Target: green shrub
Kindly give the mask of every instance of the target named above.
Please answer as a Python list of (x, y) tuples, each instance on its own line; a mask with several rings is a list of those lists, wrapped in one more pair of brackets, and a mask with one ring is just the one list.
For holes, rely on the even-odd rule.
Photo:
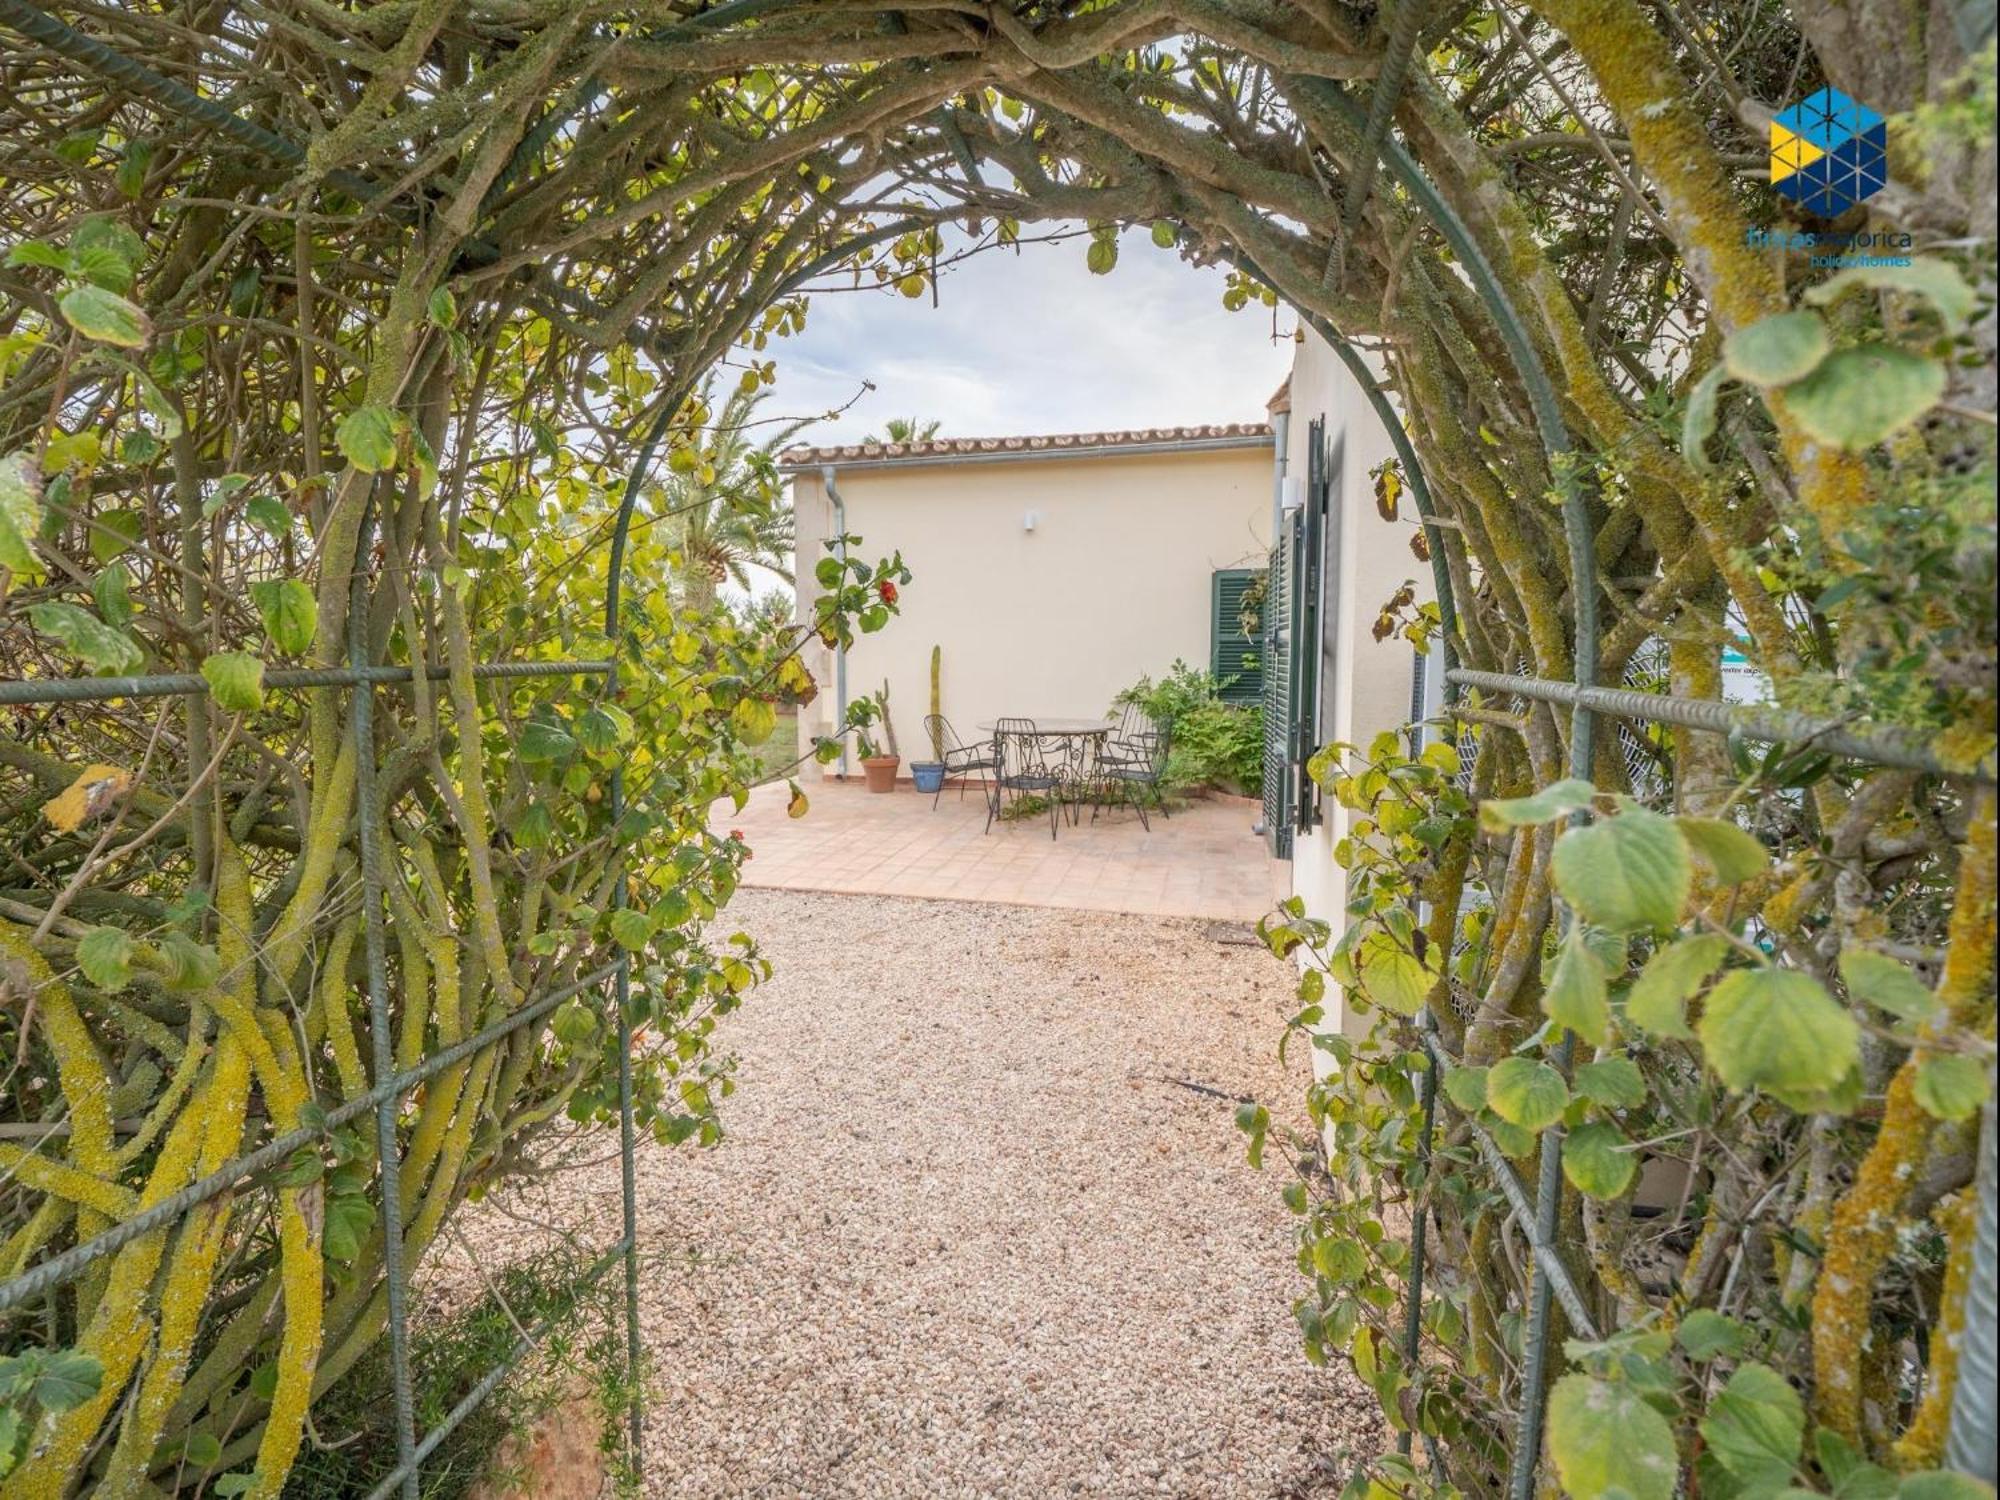
[[(442, 1419), (495, 1365), (511, 1356), (522, 1328), (548, 1323), (548, 1332), (493, 1394), (448, 1435), (423, 1465), (419, 1490), (424, 1500), (457, 1500), (490, 1468), (503, 1440), (549, 1411), (582, 1377), (592, 1385), (605, 1409), (606, 1432), (615, 1435), (622, 1416), (623, 1334), (615, 1271), (586, 1284), (591, 1259), (579, 1250), (559, 1245), (494, 1275), (497, 1296), (491, 1291), (447, 1318), (415, 1323), (411, 1361), (418, 1438)], [(328, 1500), (365, 1494), (396, 1467), (396, 1448), (390, 1367), (386, 1343), (379, 1343), (314, 1408), (312, 1434), (289, 1473), (283, 1500)]]
[(1113, 707), (1134, 704), (1153, 719), (1173, 724), (1173, 741), (1164, 788), (1174, 794), (1224, 789), (1255, 797), (1261, 793), (1263, 738), (1261, 706), (1255, 704), (1239, 705), (1224, 702), (1219, 695), (1227, 684), (1178, 658), (1157, 683), (1149, 675), (1116, 696)]

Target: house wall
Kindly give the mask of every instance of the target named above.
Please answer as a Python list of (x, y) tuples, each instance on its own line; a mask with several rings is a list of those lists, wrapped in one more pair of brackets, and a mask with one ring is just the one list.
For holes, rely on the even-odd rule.
[[(1371, 470), (1394, 455), (1390, 441), (1368, 400), (1331, 347), (1306, 329), (1291, 372), (1288, 473), (1302, 478), (1307, 473), (1310, 422), (1323, 416), (1328, 440), (1340, 443), (1344, 462), (1335, 496), (1337, 537), (1330, 542), (1322, 609), (1321, 743), (1342, 742), (1365, 748), (1377, 734), (1408, 722), (1413, 678), (1413, 647), (1399, 635), (1377, 644), (1370, 630), (1383, 605), (1407, 579), (1414, 584), (1419, 601), (1434, 598), (1430, 569), (1409, 550), (1415, 512), (1406, 498), (1400, 521), (1386, 524), (1376, 511)], [(1333, 859), (1333, 847), (1346, 833), (1350, 814), (1329, 797), (1323, 803), (1324, 819), (1315, 828), (1295, 835), (1292, 862), (1293, 894), (1303, 898), (1307, 913), (1340, 926), (1346, 898), (1344, 873)], [(1339, 996), (1329, 986), (1329, 1022), (1345, 1028), (1349, 1019)]]
[[(905, 764), (928, 753), (922, 738), (932, 645), (942, 646), (942, 709), (963, 739), (977, 738), (977, 724), (1000, 716), (1085, 717), (1104, 713), (1116, 693), (1147, 673), (1157, 677), (1178, 657), (1204, 669), (1209, 661), (1211, 574), (1219, 568), (1262, 565), (1268, 553), (1273, 453), (1267, 442), (1229, 449), (975, 462), (920, 462), (839, 467), (834, 478), (859, 555), (871, 560), (899, 549), (913, 576), (900, 595), (901, 615), (876, 635), (860, 637), (846, 660), (849, 699), (878, 689), (886, 677)], [(817, 592), (811, 577), (833, 531), (832, 508), (816, 470), (794, 475), (799, 621), (809, 625)], [(837, 722), (834, 651), (814, 645), (806, 657), (821, 694), (800, 717), (801, 754)]]

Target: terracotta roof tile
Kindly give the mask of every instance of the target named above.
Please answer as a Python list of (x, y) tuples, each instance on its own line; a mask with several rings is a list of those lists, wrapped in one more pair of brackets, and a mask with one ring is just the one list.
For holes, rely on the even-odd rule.
[(1053, 453), (1159, 445), (1197, 446), (1270, 437), (1269, 423), (1232, 423), (1177, 427), (1030, 436), (940, 438), (900, 443), (873, 442), (823, 447), (793, 447), (780, 454), (782, 466), (795, 469), (854, 462), (961, 458), (1004, 453)]

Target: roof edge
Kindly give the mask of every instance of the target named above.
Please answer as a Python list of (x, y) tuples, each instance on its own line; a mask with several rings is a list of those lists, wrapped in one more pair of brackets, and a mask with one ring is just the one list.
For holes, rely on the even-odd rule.
[(1262, 446), (1272, 441), (1272, 426), (1265, 422), (1020, 437), (937, 439), (905, 443), (871, 443), (787, 449), (780, 456), (780, 469), (795, 473), (822, 467), (861, 468), (1048, 459), (1133, 456), (1154, 453), (1211, 451)]

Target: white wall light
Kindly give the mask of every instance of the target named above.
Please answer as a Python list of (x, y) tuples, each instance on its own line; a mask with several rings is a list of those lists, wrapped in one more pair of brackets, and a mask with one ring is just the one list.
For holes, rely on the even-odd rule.
[(1036, 530), (1039, 520), (1039, 513), (1030, 509), (1024, 513), (1022, 522), (1024, 531), (1030, 533)]

